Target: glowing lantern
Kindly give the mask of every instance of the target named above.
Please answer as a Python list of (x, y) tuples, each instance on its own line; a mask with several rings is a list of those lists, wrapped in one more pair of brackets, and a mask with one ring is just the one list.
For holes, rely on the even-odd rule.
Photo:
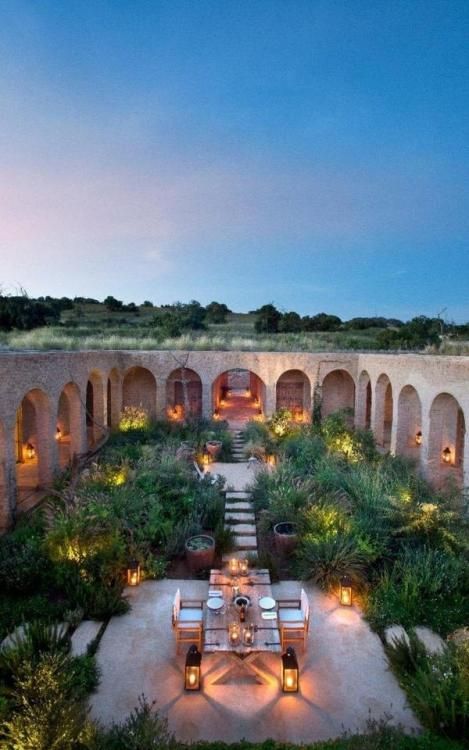
[(35, 458), (36, 454), (35, 448), (34, 447), (32, 443), (27, 443), (26, 448), (26, 452), (27, 458), (31, 460)]
[(267, 454), (266, 459), (267, 464), (270, 466), (274, 467), (276, 464), (276, 458), (275, 454)]
[(62, 437), (62, 432), (59, 426), (57, 426), (56, 431), (55, 438), (58, 442)]
[(240, 626), (238, 622), (233, 622), (229, 625), (228, 629), (230, 644), (235, 645), (239, 643), (241, 632)]
[(254, 626), (252, 625), (247, 625), (249, 626), (243, 628), (243, 641), (244, 645), (248, 646), (252, 646), (254, 642)]
[(203, 466), (207, 466), (210, 464), (211, 458), (209, 452), (205, 450), (202, 455), (202, 464)]
[(185, 664), (185, 673), (184, 688), (188, 691), (197, 691), (201, 689), (201, 664), (202, 656), (196, 645), (191, 645), (187, 653)]
[(236, 558), (231, 558), (229, 562), (229, 571), (232, 576), (237, 576), (239, 573), (239, 560)]
[(244, 559), (239, 560), (239, 571), (240, 575), (245, 576), (249, 575), (248, 574), (249, 563), (248, 559), (244, 558)]
[(346, 606), (352, 606), (352, 582), (349, 576), (343, 576), (340, 580), (339, 600), (341, 605)]
[(292, 647), (288, 647), (286, 651), (282, 656), (282, 688), (283, 692), (298, 692), (299, 686), (299, 669), (296, 654)]
[(141, 578), (141, 570), (140, 565), (137, 560), (133, 560), (129, 562), (127, 570), (127, 584), (130, 586), (138, 586), (140, 582)]
[(451, 453), (451, 449), (447, 446), (442, 452), (441, 457), (442, 455), (442, 461), (447, 464), (451, 463), (452, 454)]
[(415, 442), (417, 446), (420, 446), (422, 443), (423, 438), (422, 433), (421, 431), (418, 431), (415, 436)]

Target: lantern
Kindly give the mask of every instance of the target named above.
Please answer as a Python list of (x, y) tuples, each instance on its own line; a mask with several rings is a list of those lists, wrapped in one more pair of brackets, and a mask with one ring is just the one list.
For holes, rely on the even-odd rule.
[(239, 643), (241, 632), (240, 626), (238, 622), (233, 622), (228, 626), (229, 640), (231, 645), (235, 645)]
[(248, 397), (248, 399), (251, 395), (251, 389), (248, 387), (247, 386), (245, 393), (246, 393), (246, 397)]
[(415, 442), (417, 446), (420, 446), (422, 443), (422, 432), (420, 431), (418, 431), (415, 436)]
[(340, 580), (339, 600), (341, 605), (346, 606), (352, 606), (352, 582), (349, 576), (343, 576)]
[(244, 559), (239, 560), (239, 571), (240, 575), (244, 576), (248, 576), (248, 571), (249, 563), (248, 559), (244, 558)]
[(35, 458), (36, 454), (35, 448), (34, 448), (33, 444), (28, 442), (26, 446), (26, 452), (27, 458), (31, 460)]
[(191, 645), (187, 653), (185, 664), (185, 671), (184, 688), (188, 691), (197, 691), (201, 689), (201, 664), (202, 656), (196, 645)]
[(217, 407), (214, 411), (213, 416), (213, 420), (217, 421), (218, 420), (220, 419), (219, 409)]
[(276, 464), (276, 458), (275, 454), (267, 454), (266, 459), (267, 464), (270, 466), (274, 467)]
[(62, 432), (59, 426), (57, 426), (56, 431), (55, 438), (58, 442), (62, 437)]
[(207, 450), (204, 450), (203, 454), (202, 455), (202, 462), (203, 466), (208, 466), (210, 463), (211, 458), (210, 455)]
[(253, 625), (249, 625), (243, 628), (243, 641), (244, 645), (248, 646), (252, 646), (254, 641), (254, 627)]
[(288, 647), (286, 651), (282, 656), (282, 688), (283, 692), (298, 692), (299, 686), (299, 672), (298, 663), (295, 651), (292, 647)]
[(237, 576), (239, 572), (239, 560), (236, 558), (231, 558), (229, 562), (229, 571), (232, 576)]
[(452, 458), (451, 449), (447, 446), (442, 452), (441, 456), (444, 463), (449, 464), (451, 463), (451, 456)]
[(140, 582), (141, 578), (141, 572), (140, 565), (137, 560), (133, 560), (129, 562), (127, 570), (127, 584), (130, 586), (138, 586)]

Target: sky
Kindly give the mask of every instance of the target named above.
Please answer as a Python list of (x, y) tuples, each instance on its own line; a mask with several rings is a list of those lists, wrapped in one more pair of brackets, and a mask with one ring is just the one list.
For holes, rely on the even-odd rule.
[(469, 320), (469, 0), (152, 0), (0, 0), (0, 286), (4, 293), (23, 288), (31, 295), (116, 297), (127, 302), (221, 301), (235, 311), (248, 311), (266, 303), (304, 314), (333, 313), (345, 318), (379, 315), (406, 319), (423, 314), (461, 323)]

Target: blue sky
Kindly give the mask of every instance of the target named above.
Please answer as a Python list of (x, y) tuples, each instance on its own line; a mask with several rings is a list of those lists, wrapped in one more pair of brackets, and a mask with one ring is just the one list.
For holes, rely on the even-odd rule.
[(418, 314), (434, 315), (446, 307), (447, 320), (469, 321), (469, 1), (327, 0), (187, 0), (156, 1), (98, 0), (0, 0), (0, 283), (10, 292), (19, 284), (31, 294), (86, 295), (102, 299), (109, 293), (127, 301), (165, 303), (178, 300), (225, 301), (233, 310), (246, 311), (267, 302), (306, 314), (327, 311), (344, 317), (378, 314), (406, 319)]

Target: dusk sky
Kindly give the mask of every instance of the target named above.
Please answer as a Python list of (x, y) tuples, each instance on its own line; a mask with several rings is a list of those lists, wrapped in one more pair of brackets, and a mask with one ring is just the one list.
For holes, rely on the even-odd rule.
[(327, 311), (345, 318), (376, 314), (407, 319), (419, 314), (435, 315), (446, 307), (444, 318), (458, 322), (469, 321), (469, 0), (307, 0), (174, 0), (149, 2), (133, 0), (0, 0), (0, 284), (11, 293), (19, 284), (31, 295), (106, 297), (109, 293), (127, 302), (222, 301), (236, 311), (247, 311), (267, 302), (305, 314)]

